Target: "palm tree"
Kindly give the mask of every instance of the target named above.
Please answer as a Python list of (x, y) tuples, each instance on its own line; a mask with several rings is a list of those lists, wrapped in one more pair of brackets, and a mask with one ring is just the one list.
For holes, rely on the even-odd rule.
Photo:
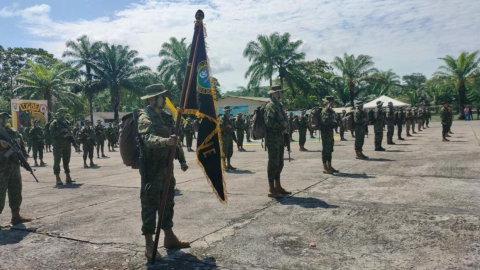
[(171, 37), (169, 42), (163, 43), (159, 54), (161, 58), (160, 64), (159, 64), (157, 69), (163, 81), (172, 82), (174, 85), (174, 89), (170, 89), (172, 92), (175, 101), (178, 102), (181, 94), (186, 71), (187, 67), (188, 59), (191, 46), (185, 43), (185, 38), (183, 38), (179, 41), (176, 37)]
[(53, 110), (53, 102), (54, 100), (65, 106), (77, 106), (82, 103), (78, 95), (70, 91), (70, 86), (74, 85), (74, 83), (68, 79), (74, 70), (64, 63), (59, 63), (55, 64), (50, 68), (48, 68), (42, 64), (37, 64), (30, 60), (27, 60), (26, 67), (22, 71), (20, 75), (15, 78), (16, 82), (21, 85), (14, 89), (15, 95), (27, 99), (45, 99), (48, 103), (49, 110)]
[(445, 63), (445, 65), (439, 67), (439, 70), (434, 74), (437, 76), (448, 78), (455, 82), (455, 88), (458, 94), (459, 100), (459, 106), (460, 118), (464, 118), (463, 111), (466, 101), (466, 93), (467, 91), (466, 82), (473, 77), (475, 73), (479, 71), (480, 59), (479, 57), (480, 51), (476, 51), (471, 54), (467, 52), (462, 52), (457, 59), (449, 55), (439, 59), (443, 60)]
[(343, 73), (342, 74), (346, 81), (349, 89), (351, 107), (355, 106), (354, 105), (355, 87), (361, 82), (366, 80), (369, 76), (377, 71), (373, 66), (374, 64), (371, 57), (367, 55), (359, 55), (356, 59), (353, 54), (351, 55), (344, 53), (343, 59), (339, 57), (335, 57), (334, 61), (332, 62), (332, 66), (333, 66)]
[[(99, 85), (99, 82), (93, 82), (92, 84), (93, 75), (91, 71), (93, 63), (97, 60), (103, 43), (98, 41), (93, 43), (90, 42), (88, 36), (84, 35), (74, 41), (71, 40), (66, 42), (67, 50), (63, 53), (62, 57), (67, 57), (71, 58), (68, 62), (74, 65), (76, 69), (80, 71), (80, 74), (86, 76), (86, 80), (78, 83), (80, 84), (76, 87), (75, 91), (84, 91), (87, 97), (89, 102), (90, 118), (93, 123), (93, 103), (92, 105), (93, 95), (102, 89), (98, 89)], [(85, 72), (83, 72), (82, 68), (85, 68)]]
[(269, 80), (269, 85), (272, 86), (273, 82), (274, 66), (275, 62), (274, 61), (277, 51), (273, 43), (273, 36), (279, 33), (274, 33), (270, 36), (264, 35), (258, 35), (257, 38), (258, 42), (252, 41), (248, 42), (246, 47), (243, 52), (243, 56), (252, 62), (245, 74), (245, 78), (251, 77), (247, 87), (248, 88), (253, 88), (258, 87), (262, 80)]
[(336, 100), (344, 106), (348, 103), (349, 99), (349, 90), (347, 85), (343, 77), (334, 76), (331, 80), (331, 87), (328, 88), (329, 92), (329, 95), (333, 96)]
[(120, 102), (120, 91), (125, 90), (135, 92), (140, 95), (141, 93), (140, 88), (136, 86), (136, 78), (138, 77), (144, 72), (151, 71), (148, 67), (143, 66), (139, 67), (136, 66), (144, 60), (138, 56), (138, 52), (135, 50), (130, 50), (129, 46), (103, 44), (98, 58), (91, 67), (94, 72), (103, 80), (108, 87), (110, 92), (112, 107), (114, 111), (114, 120), (119, 121), (118, 109)]

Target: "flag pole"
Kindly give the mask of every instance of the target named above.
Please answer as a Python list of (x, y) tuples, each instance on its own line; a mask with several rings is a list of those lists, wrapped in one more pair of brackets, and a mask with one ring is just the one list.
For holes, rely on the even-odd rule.
[[(193, 59), (196, 59), (198, 39), (198, 35), (200, 27), (203, 27), (204, 14), (202, 10), (198, 10), (195, 15), (196, 19), (192, 44), (186, 70), (181, 95), (179, 108), (177, 110), (177, 118), (175, 124), (174, 135), (177, 136), (179, 132), (181, 123), (183, 110), (185, 106), (185, 98), (187, 90), (189, 89), (192, 82), (191, 78)], [(153, 253), (150, 264), (154, 265), (156, 260), (156, 256), (161, 229), (164, 217), (166, 203), (173, 170), (173, 163), (175, 156), (177, 145), (171, 146), (169, 158), (168, 168), (165, 175), (165, 180), (160, 205), (158, 211), (158, 220), (156, 230)]]

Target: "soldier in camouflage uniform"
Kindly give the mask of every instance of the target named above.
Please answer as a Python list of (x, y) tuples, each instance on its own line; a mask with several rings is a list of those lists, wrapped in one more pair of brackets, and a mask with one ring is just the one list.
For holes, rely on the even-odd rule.
[(340, 172), (332, 167), (332, 154), (334, 150), (334, 126), (336, 115), (335, 111), (331, 108), (331, 104), (334, 100), (334, 98), (330, 96), (326, 96), (324, 100), (325, 106), (321, 113), (321, 126), (322, 150), (323, 173), (326, 174), (331, 174)]
[(50, 126), (50, 133), (52, 137), (53, 148), (54, 162), (53, 170), (56, 177), (56, 185), (63, 185), (60, 176), (60, 161), (63, 160), (63, 165), (64, 171), (66, 175), (66, 183), (69, 184), (76, 181), (73, 181), (70, 175), (69, 162), (70, 162), (72, 142), (74, 138), (70, 130), (70, 126), (69, 122), (65, 118), (65, 109), (61, 108), (57, 110), (57, 119), (53, 120)]
[(431, 118), (431, 112), (428, 102), (427, 105), (425, 108), (424, 114), (425, 118), (425, 122), (426, 128), (429, 128), (429, 122)]
[(268, 197), (281, 198), (285, 195), (292, 194), (281, 186), (281, 175), (284, 165), (285, 132), (289, 129), (289, 124), (285, 109), (283, 105), (280, 101), (285, 90), (281, 86), (275, 85), (268, 92), (270, 96), (270, 101), (266, 104), (263, 115), (266, 126), (266, 145), (268, 152), (268, 162), (267, 171), (269, 187)]
[(241, 151), (245, 152), (246, 150), (243, 148), (244, 134), (247, 129), (245, 121), (243, 118), (243, 114), (241, 113), (237, 113), (237, 118), (234, 124), (236, 132), (237, 138), (237, 147), (239, 151)]
[(403, 124), (405, 120), (405, 114), (403, 110), (403, 107), (399, 107), (395, 113), (395, 119), (397, 127), (397, 130), (398, 140), (404, 140), (404, 138), (402, 138), (402, 130)]
[(304, 147), (306, 142), (306, 137), (309, 124), (308, 122), (308, 118), (306, 115), (306, 111), (304, 108), (301, 112), (301, 114), (300, 118), (296, 118), (297, 124), (298, 124), (299, 136), (299, 141), (300, 151), (307, 151), (309, 150)]
[[(219, 123), (221, 131), (222, 142), (223, 158), (226, 165), (226, 171), (235, 170), (237, 169), (231, 165), (231, 158), (233, 155), (233, 139), (234, 133), (233, 129), (234, 127), (230, 117), (230, 113), (231, 111), (230, 106), (224, 106), (224, 115), (220, 119), (220, 123)], [(226, 163), (225, 162), (226, 159)]]
[[(156, 222), (156, 218), (163, 191), (165, 179), (165, 175), (168, 169), (168, 159), (172, 150), (172, 146), (176, 146), (176, 156), (180, 163), (182, 171), (187, 171), (188, 167), (184, 154), (183, 149), (179, 144), (179, 137), (174, 135), (175, 122), (170, 112), (164, 109), (166, 102), (165, 96), (167, 92), (162, 85), (151, 85), (145, 88), (146, 95), (140, 98), (148, 101), (148, 105), (144, 111), (140, 113), (138, 120), (138, 132), (143, 142), (145, 149), (144, 148), (147, 176), (147, 185), (142, 187), (140, 196), (141, 200), (142, 214), (142, 233), (145, 237), (146, 247), (145, 254), (150, 261), (153, 254), (154, 245), (153, 236), (155, 234)], [(172, 230), (173, 226), (175, 186), (176, 180), (172, 169), (165, 210), (163, 222), (161, 226), (165, 234), (164, 243), (164, 248), (186, 248), (190, 246), (190, 243), (179, 240)], [(161, 256), (158, 252), (155, 259), (160, 260)]]
[[(9, 204), (12, 214), (11, 223), (14, 225), (31, 221), (31, 219), (20, 216), (20, 208), (22, 201), (22, 180), (20, 170), (20, 165), (18, 157), (16, 153), (11, 154), (8, 158), (5, 155), (10, 151), (10, 147), (5, 138), (0, 137), (0, 214), (3, 212), (7, 193), (9, 198)], [(27, 155), (21, 134), (10, 128), (7, 124), (10, 117), (7, 112), (0, 112), (0, 126), (3, 127), (11, 139), (16, 141), (21, 148), (23, 153), (27, 158)]]
[(37, 156), (40, 160), (40, 166), (44, 166), (47, 165), (43, 162), (44, 140), (44, 132), (42, 128), (40, 127), (40, 123), (39, 119), (34, 121), (34, 126), (30, 131), (29, 137), (30, 137), (32, 145), (33, 155), (35, 166), (39, 166), (38, 162), (37, 161)]
[(448, 126), (450, 115), (450, 114), (448, 110), (448, 103), (446, 102), (444, 102), (442, 103), (443, 107), (440, 113), (441, 122), (442, 126), (442, 134), (443, 142), (448, 142), (449, 140), (445, 137), (449, 137), (448, 133), (449, 129), (449, 124)]
[(32, 138), (30, 136), (30, 132), (33, 128), (35, 126), (31, 125), (33, 126), (26, 127), (26, 129), (24, 131), (24, 136), (27, 143), (27, 154), (30, 154), (30, 152), (32, 148)]
[(452, 137), (448, 135), (451, 134), (455, 134), (451, 131), (451, 127), (453, 123), (453, 109), (449, 104), (447, 108), (449, 113), (448, 122), (448, 133), (446, 137)]
[(250, 131), (251, 119), (252, 115), (247, 115), (246, 126), (247, 124), (246, 129), (246, 134), (247, 142), (252, 142), (251, 139), (251, 129)]
[(106, 158), (108, 156), (104, 155), (104, 143), (106, 139), (105, 129), (104, 128), (101, 120), (97, 120), (97, 125), (96, 125), (94, 130), (95, 132), (95, 139), (97, 154), (97, 158), (101, 158), (100, 157), (99, 153), (101, 149), (102, 157), (102, 158)]
[(356, 158), (359, 159), (367, 159), (368, 157), (363, 154), (363, 149), (365, 134), (365, 129), (364, 127), (366, 123), (367, 125), (367, 113), (363, 108), (363, 102), (359, 101), (355, 103), (356, 107), (356, 108), (354, 112), (354, 127), (351, 129), (354, 129), (356, 134), (355, 141), (355, 146)]
[(418, 131), (422, 131), (423, 122), (424, 120), (423, 109), (421, 108), (418, 109), (417, 117)]
[(49, 121), (45, 124), (44, 128), (45, 142), (45, 152), (51, 152), (52, 139), (50, 133), (50, 125), (53, 120), (50, 113), (49, 114)]
[(107, 138), (108, 150), (110, 152), (115, 152), (114, 147), (114, 140), (115, 142), (114, 135), (114, 128), (112, 123), (111, 122), (105, 132)]
[(290, 141), (296, 141), (293, 138), (293, 134), (295, 130), (294, 129), (293, 123), (295, 119), (293, 113), (294, 112), (290, 112), (288, 119), (289, 126), (288, 133), (289, 131)]
[(395, 122), (395, 113), (392, 102), (390, 102), (389, 101), (388, 106), (386, 113), (387, 134), (387, 144), (391, 145), (395, 144), (393, 141), (394, 130)]
[(193, 152), (194, 150), (192, 149), (193, 137), (195, 131), (194, 130), (193, 119), (189, 119), (188, 118), (187, 123), (184, 124), (184, 132), (186, 139), (186, 143), (187, 149), (189, 152)]
[(83, 147), (83, 154), (84, 168), (89, 168), (86, 161), (88, 156), (90, 160), (90, 167), (96, 167), (96, 166), (93, 161), (94, 151), (95, 146), (96, 142), (96, 136), (95, 131), (90, 120), (85, 120), (85, 126), (78, 132), (77, 136), (78, 140), (82, 143)]
[(418, 132), (415, 132), (415, 126), (417, 119), (417, 108), (415, 107), (413, 107), (411, 111), (411, 126), (412, 134), (416, 134)]
[(405, 115), (405, 119), (406, 135), (407, 137), (411, 137), (412, 135), (410, 133), (412, 117), (412, 112), (411, 107), (407, 107)]
[(374, 113), (374, 117), (375, 121), (374, 126), (375, 140), (374, 138), (375, 144), (375, 151), (384, 151), (386, 150), (382, 147), (383, 133), (385, 124), (384, 111), (382, 107), (383, 106), (383, 102), (381, 101), (377, 101), (376, 106), (377, 104), (377, 107)]
[(346, 110), (342, 110), (342, 114), (339, 117), (340, 120), (338, 124), (339, 124), (340, 130), (340, 135), (341, 141), (347, 141), (344, 136), (345, 128), (345, 126), (343, 120), (345, 118), (346, 114)]

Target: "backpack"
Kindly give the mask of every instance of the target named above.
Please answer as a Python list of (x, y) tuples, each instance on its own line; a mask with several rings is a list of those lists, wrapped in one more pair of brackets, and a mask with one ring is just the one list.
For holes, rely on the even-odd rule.
[(353, 113), (350, 113), (345, 116), (343, 120), (344, 124), (346, 130), (349, 131), (353, 130), (354, 124), (354, 118)]
[(133, 112), (126, 115), (121, 119), (120, 128), (119, 145), (121, 157), (125, 165), (132, 167), (132, 169), (140, 169), (140, 148), (141, 140), (137, 140), (138, 134), (138, 116), (145, 112), (142, 110), (134, 110)]
[(251, 135), (254, 140), (257, 140), (265, 138), (266, 134), (266, 127), (264, 119), (264, 112), (265, 106), (258, 106), (253, 113), (251, 117), (250, 126), (248, 127), (250, 131)]
[(322, 108), (320, 107), (314, 107), (311, 111), (308, 117), (308, 122), (310, 130), (320, 130), (321, 126), (321, 116)]

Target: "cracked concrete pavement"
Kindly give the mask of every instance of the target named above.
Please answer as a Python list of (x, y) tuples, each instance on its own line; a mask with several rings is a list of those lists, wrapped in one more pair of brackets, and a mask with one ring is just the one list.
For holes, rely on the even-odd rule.
[[(167, 250), (160, 248), (163, 259), (153, 268), (164, 269), (452, 269), (480, 269), (480, 162), (480, 121), (455, 121), (452, 128), (454, 134), (450, 143), (441, 143), (440, 123), (432, 123), (430, 128), (394, 145), (385, 145), (387, 152), (373, 152), (373, 128), (363, 150), (370, 160), (355, 160), (352, 137), (346, 133), (347, 142), (336, 140), (332, 164), (342, 172), (335, 175), (321, 174), (321, 143), (310, 139), (306, 146), (310, 152), (298, 152), (298, 144), (292, 143), (292, 162), (286, 160), (282, 179), (284, 186), (293, 191), (293, 196), (276, 201), (267, 197), (266, 164), (267, 155), (257, 142), (245, 145), (248, 152), (235, 151), (232, 162), (239, 170), (226, 176), (229, 195), (229, 204), (219, 204), (195, 162), (193, 153), (186, 153), (190, 168), (185, 174), (178, 168), (174, 169), (177, 183), (174, 229), (179, 236), (192, 242), (192, 248), (183, 250)], [(141, 232), (139, 189), (140, 178), (137, 171), (124, 166), (118, 152), (106, 153), (110, 158), (96, 159), (99, 169), (83, 169), (82, 156), (72, 152), (71, 169), (76, 185), (54, 188), (51, 153), (46, 154), (47, 167), (37, 168), (36, 174), (41, 183), (36, 183), (28, 173), (23, 171), (23, 196), (22, 213), (35, 219), (30, 223), (11, 226), (8, 205), (0, 218), (0, 269), (147, 269)]]

